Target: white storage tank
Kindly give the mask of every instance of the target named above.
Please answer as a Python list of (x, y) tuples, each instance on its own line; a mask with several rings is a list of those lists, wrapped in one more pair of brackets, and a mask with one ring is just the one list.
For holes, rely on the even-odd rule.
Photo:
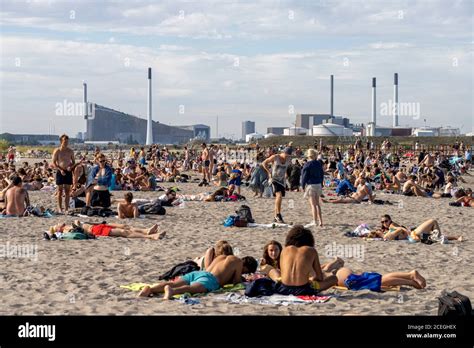
[(264, 137), (265, 139), (277, 136), (277, 135), (272, 133), (268, 133), (264, 135)]
[[(313, 126), (312, 136), (344, 136), (345, 134), (345, 127), (341, 125), (329, 123), (318, 125)], [(352, 132), (351, 128), (349, 130)]]
[(253, 140), (263, 139), (265, 137), (262, 134), (258, 133), (251, 133), (246, 135), (246, 142), (248, 143), (252, 141)]
[(308, 129), (300, 127), (290, 127), (285, 129), (284, 130), (283, 135), (288, 136), (303, 135), (307, 135), (308, 133)]

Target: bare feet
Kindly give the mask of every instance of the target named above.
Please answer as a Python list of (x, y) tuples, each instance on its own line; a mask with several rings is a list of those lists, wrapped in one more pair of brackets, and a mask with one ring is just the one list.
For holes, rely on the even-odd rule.
[(344, 260), (338, 257), (335, 257), (334, 260), (327, 264), (326, 265), (323, 269), (323, 271), (328, 272), (336, 272), (336, 271), (344, 266)]
[(167, 284), (164, 288), (164, 297), (162, 297), (166, 300), (171, 300), (174, 294), (173, 289), (168, 285)]
[(421, 275), (418, 271), (414, 270), (410, 272), (412, 279), (420, 286), (415, 288), (422, 289), (426, 287), (426, 282), (425, 278), (421, 276)]
[(464, 241), (464, 240), (463, 236), (460, 236), (457, 240), (460, 242)]
[(149, 286), (145, 286), (141, 291), (138, 296), (139, 297), (149, 297), (151, 293), (151, 287)]
[(158, 234), (158, 239), (163, 239), (165, 237), (166, 233), (166, 231), (162, 231), (162, 232)]
[(149, 235), (156, 234), (158, 230), (158, 224), (154, 224), (148, 231), (147, 234)]

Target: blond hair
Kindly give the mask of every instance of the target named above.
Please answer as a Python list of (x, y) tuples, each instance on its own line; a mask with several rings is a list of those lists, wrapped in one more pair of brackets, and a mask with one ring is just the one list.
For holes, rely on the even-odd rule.
[(313, 160), (315, 160), (317, 158), (317, 154), (316, 150), (312, 149), (308, 149), (307, 152), (307, 157)]

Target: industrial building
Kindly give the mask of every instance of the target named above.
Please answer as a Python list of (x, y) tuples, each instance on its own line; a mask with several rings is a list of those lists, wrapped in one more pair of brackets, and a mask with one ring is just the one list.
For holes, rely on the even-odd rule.
[(251, 134), (255, 133), (255, 122), (251, 121), (243, 121), (242, 124), (242, 139), (246, 139), (246, 135)]
[[(147, 120), (118, 111), (96, 104), (94, 118), (87, 118), (87, 130), (85, 137), (85, 141), (118, 141), (121, 143), (134, 143), (145, 144), (147, 135)], [(168, 144), (178, 144), (187, 142), (194, 138), (199, 137), (206, 141), (210, 139), (210, 127), (205, 125), (182, 126), (182, 127), (166, 125), (160, 122), (152, 121), (153, 139), (155, 143)]]

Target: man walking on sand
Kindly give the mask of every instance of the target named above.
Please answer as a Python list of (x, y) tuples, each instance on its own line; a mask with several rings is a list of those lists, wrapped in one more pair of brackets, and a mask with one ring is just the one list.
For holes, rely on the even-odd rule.
[[(287, 146), (280, 154), (276, 154), (271, 156), (262, 162), (262, 168), (268, 173), (269, 181), (272, 185), (275, 198), (275, 206), (274, 211), (275, 215), (274, 222), (285, 223), (281, 214), (281, 209), (282, 199), (285, 195), (286, 191), (286, 179), (287, 171), (288, 167), (291, 162), (292, 148)], [(271, 163), (273, 164), (271, 172), (267, 165)]]
[[(60, 138), (60, 147), (56, 149), (53, 154), (53, 166), (57, 169), (56, 176), (56, 183), (58, 187), (57, 197), (58, 207), (59, 212), (63, 212), (67, 214), (69, 207), (70, 193), (70, 189), (73, 182), (73, 175), (72, 170), (74, 166), (75, 162), (74, 155), (74, 151), (68, 147), (69, 138), (66, 134), (62, 134)], [(63, 211), (62, 205), (62, 201), (63, 191), (65, 195), (65, 206)]]

